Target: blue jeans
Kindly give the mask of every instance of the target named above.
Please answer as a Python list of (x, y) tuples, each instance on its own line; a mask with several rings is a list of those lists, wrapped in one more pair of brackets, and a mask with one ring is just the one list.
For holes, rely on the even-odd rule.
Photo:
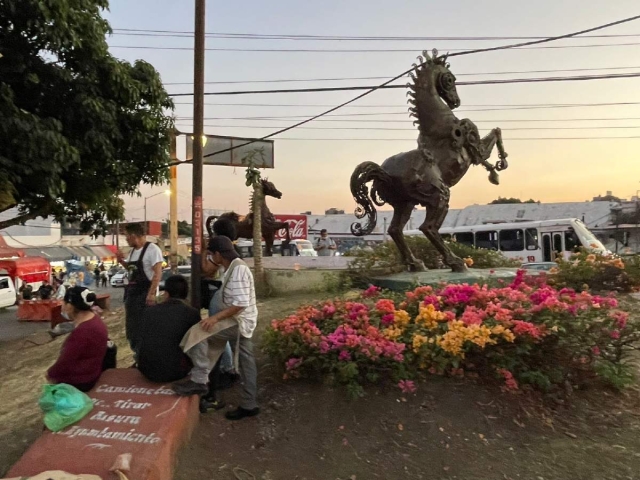
[[(221, 373), (226, 373), (233, 372), (233, 356), (231, 347), (228, 341), (222, 354), (220, 362), (220, 369)], [(208, 312), (210, 317), (218, 313), (214, 305), (215, 303), (213, 297), (210, 303)]]

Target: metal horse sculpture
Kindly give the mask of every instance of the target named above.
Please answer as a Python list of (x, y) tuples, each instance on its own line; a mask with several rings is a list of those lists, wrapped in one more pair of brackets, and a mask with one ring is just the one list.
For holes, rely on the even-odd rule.
[[(372, 162), (365, 162), (356, 167), (352, 175), (350, 185), (352, 194), (358, 205), (355, 214), (358, 219), (368, 218), (364, 226), (357, 222), (351, 225), (351, 232), (358, 237), (370, 234), (376, 226), (377, 216), (375, 205), (381, 206), (387, 203), (393, 207), (394, 213), (388, 232), (398, 248), (405, 263), (411, 271), (425, 271), (424, 264), (413, 256), (404, 240), (403, 229), (410, 217), (415, 206), (419, 204), (426, 207), (426, 219), (419, 228), (441, 254), (445, 263), (456, 273), (467, 270), (464, 261), (452, 253), (438, 232), (449, 210), (450, 188), (458, 183), (466, 173), (471, 165), (482, 165), (488, 170), (490, 183), (498, 185), (498, 171), (508, 168), (507, 154), (504, 150), (500, 128), (495, 128), (482, 139), (476, 126), (470, 119), (459, 120), (451, 111), (461, 105), (455, 85), (456, 79), (449, 69), (446, 55), (440, 57), (434, 49), (431, 57), (423, 51), (424, 58), (418, 57), (419, 65), (414, 64), (415, 74), (411, 73), (412, 83), (408, 83), (409, 93), (410, 113), (419, 129), (418, 148), (386, 159), (381, 166)], [(488, 162), (495, 145), (498, 149), (499, 160), (494, 166)], [(366, 185), (373, 181), (370, 193)]]
[[(282, 229), (286, 229), (286, 239), (282, 247), (287, 247), (290, 242), (289, 224), (285, 222), (279, 222), (271, 212), (263, 200), (261, 208), (262, 235), (266, 245), (266, 256), (272, 256), (272, 249), (276, 233)], [(213, 224), (216, 219), (221, 218), (227, 218), (233, 222), (236, 230), (236, 236), (233, 240), (240, 238), (253, 239), (253, 221), (254, 201), (252, 195), (250, 201), (250, 213), (240, 221), (240, 216), (234, 212), (228, 212), (218, 216), (209, 216), (206, 221), (206, 226), (209, 236), (214, 236)], [(264, 197), (270, 196), (281, 200), (282, 192), (278, 191), (274, 184), (266, 179), (262, 179), (261, 182)]]

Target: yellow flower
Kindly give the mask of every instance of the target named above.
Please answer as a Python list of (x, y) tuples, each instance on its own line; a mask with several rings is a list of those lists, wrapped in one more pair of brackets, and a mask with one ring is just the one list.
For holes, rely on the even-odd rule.
[(429, 339), (425, 336), (417, 334), (413, 337), (412, 347), (413, 346), (414, 353), (418, 353), (422, 345), (423, 345), (428, 342)]
[(421, 306), (419, 315), (415, 319), (416, 324), (422, 324), (428, 328), (432, 329), (436, 328), (439, 322), (446, 320), (446, 314), (443, 312), (437, 311), (433, 305), (430, 304), (425, 306)]
[(464, 258), (464, 260), (465, 264), (469, 267), (472, 267), (474, 263), (473, 259), (470, 257), (466, 257), (468, 258)]
[(387, 339), (394, 340), (401, 336), (403, 331), (399, 328), (395, 327), (391, 327), (383, 330), (383, 334)]
[(549, 270), (549, 274), (553, 274), (558, 273), (559, 269), (555, 267), (553, 267)]
[(409, 324), (410, 322), (410, 318), (409, 314), (405, 311), (403, 310), (398, 310), (394, 312), (394, 323), (398, 326), (405, 326)]
[(557, 331), (559, 330), (557, 325), (554, 325), (551, 329), (551, 331), (555, 332), (559, 332)]

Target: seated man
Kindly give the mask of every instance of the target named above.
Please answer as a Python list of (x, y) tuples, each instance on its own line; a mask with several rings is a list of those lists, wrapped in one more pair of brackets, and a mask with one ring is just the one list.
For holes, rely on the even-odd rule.
[(49, 300), (51, 297), (54, 290), (47, 280), (43, 280), (43, 281), (37, 292), (38, 296), (43, 300)]
[(212, 303), (215, 303), (214, 314), (189, 330), (181, 345), (192, 361), (194, 366), (190, 373), (190, 379), (174, 384), (172, 388), (178, 395), (189, 396), (195, 394), (204, 395), (208, 393), (207, 385), (209, 374), (216, 364), (228, 341), (232, 344), (238, 357), (239, 369), (243, 384), (243, 390), (239, 408), (226, 414), (227, 419), (237, 420), (260, 413), (256, 402), (257, 388), (256, 378), (257, 373), (251, 338), (257, 323), (257, 308), (253, 276), (249, 268), (238, 256), (230, 239), (224, 236), (215, 236), (209, 240), (206, 259), (215, 266), (223, 266), (225, 271), (221, 287), (215, 294)]
[(154, 382), (171, 382), (184, 378), (191, 369), (191, 362), (180, 347), (180, 342), (189, 329), (201, 320), (199, 311), (186, 304), (185, 300), (188, 296), (188, 281), (180, 275), (173, 275), (166, 280), (163, 289), (164, 302), (147, 308), (144, 311), (141, 323), (138, 356), (138, 369), (148, 379)]

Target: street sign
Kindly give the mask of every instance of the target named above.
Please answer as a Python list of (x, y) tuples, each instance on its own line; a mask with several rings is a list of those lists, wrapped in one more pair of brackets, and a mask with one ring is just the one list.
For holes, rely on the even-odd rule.
[[(239, 167), (244, 167), (243, 160), (251, 151), (258, 149), (262, 149), (264, 154), (264, 159), (259, 155), (255, 156), (256, 166), (260, 168), (274, 168), (274, 140), (261, 140), (249, 138), (221, 136), (213, 135), (205, 135), (203, 150), (204, 157), (203, 162), (206, 165), (219, 165)], [(193, 159), (193, 143), (194, 139), (193, 135), (186, 134), (186, 159)]]

